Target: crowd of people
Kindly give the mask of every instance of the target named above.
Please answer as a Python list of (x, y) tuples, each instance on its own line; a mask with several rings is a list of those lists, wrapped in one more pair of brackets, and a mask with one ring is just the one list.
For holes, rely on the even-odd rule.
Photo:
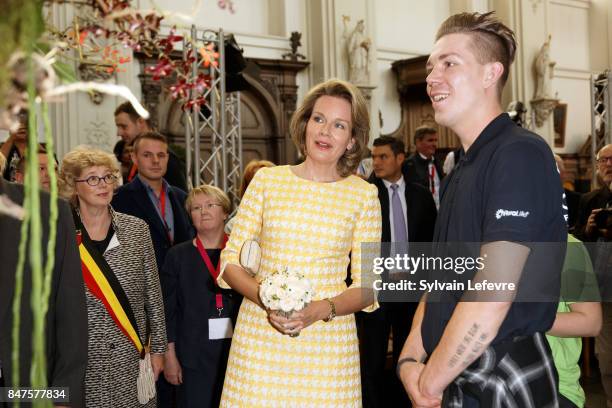
[[(514, 33), (491, 14), (463, 13), (449, 17), (441, 26), (427, 64), (427, 89), (438, 125), (453, 129), (462, 144), (446, 171), (436, 158), (437, 132), (435, 127), (420, 126), (413, 137), (417, 152), (408, 157), (403, 141), (385, 135), (374, 140), (368, 166), (362, 162), (370, 136), (367, 102), (355, 85), (334, 78), (312, 87), (291, 119), (290, 133), (303, 159), (299, 164), (277, 166), (268, 161), (253, 161), (246, 166), (237, 211), (224, 191), (206, 184), (188, 189), (181, 162), (166, 140), (126, 102), (114, 111), (120, 141), (113, 154), (87, 147), (78, 147), (50, 166), (43, 145), (38, 152), (42, 190), (50, 189), (49, 170), (56, 169), (61, 197), (47, 331), (49, 386), (70, 388), (70, 401), (63, 406), (106, 408), (147, 406), (172, 407), (400, 406), (429, 407), (584, 407), (585, 395), (579, 384), (581, 337), (597, 336), (596, 349), (608, 406), (612, 408), (612, 312), (605, 296), (609, 252), (589, 252), (580, 241), (610, 241), (605, 210), (611, 207), (612, 145), (603, 146), (596, 157), (600, 189), (571, 200), (561, 185), (562, 164), (542, 138), (514, 123), (501, 107), (501, 94), (517, 49)], [(457, 256), (452, 243), (479, 243), (468, 255), (482, 258), (482, 268), (461, 275), (449, 270), (435, 276), (439, 288), (423, 294), (419, 302), (372, 290), (365, 243), (394, 243), (380, 249), (385, 256), (415, 253), (420, 243), (428, 243), (439, 256)], [(11, 374), (11, 314), (21, 219), (0, 211), (0, 272), (0, 386), (30, 383), (25, 372), (16, 380)], [(265, 307), (258, 293), (263, 278), (287, 268), (298, 270), (316, 287), (314, 300), (290, 315)], [(1, 147), (5, 159), (0, 195), (18, 207), (23, 201), (27, 128), (23, 125)], [(457, 280), (511, 284), (514, 289), (500, 298), (468, 298), (464, 288), (442, 289)], [(241, 265), (241, 248), (251, 240), (261, 247), (261, 266), (254, 272)], [(596, 293), (565, 299), (563, 283), (577, 275)], [(407, 275), (387, 267), (381, 277), (388, 284), (399, 284)], [(534, 293), (553, 294), (554, 299), (519, 302)], [(390, 337), (395, 377), (386, 377)], [(42, 193), (42, 216), (47, 219), (49, 195)], [(26, 368), (30, 349), (26, 345), (19, 356)], [(31, 324), (29, 308), (23, 307), (22, 324)], [(49, 228), (43, 225), (43, 240), (48, 240)], [(553, 249), (544, 249), (537, 243), (550, 243)], [(30, 272), (26, 264), (26, 288)]]

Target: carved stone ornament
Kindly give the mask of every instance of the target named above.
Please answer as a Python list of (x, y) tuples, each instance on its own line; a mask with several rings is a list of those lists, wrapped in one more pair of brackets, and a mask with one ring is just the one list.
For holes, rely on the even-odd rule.
[(538, 98), (530, 101), (533, 110), (535, 114), (535, 123), (537, 127), (541, 127), (546, 121), (557, 105), (558, 105), (559, 101), (558, 99), (548, 98)]
[(96, 118), (91, 120), (87, 126), (84, 130), (85, 134), (87, 135), (86, 140), (86, 144), (108, 151), (112, 149), (114, 145), (114, 141), (110, 139), (114, 136), (109, 132), (108, 126), (105, 120), (101, 120), (96, 114)]
[[(112, 68), (110, 65), (92, 61), (93, 62), (82, 62), (78, 68), (79, 76), (81, 80), (86, 81), (102, 82), (107, 81), (113, 77), (113, 73), (108, 71)], [(92, 102), (97, 105), (101, 104), (103, 101), (103, 94), (96, 91), (90, 91), (89, 94)]]
[(288, 59), (292, 61), (297, 61), (301, 59), (305, 60), (306, 58), (304, 55), (298, 52), (298, 48), (302, 45), (301, 42), (301, 38), (302, 34), (297, 31), (293, 31), (289, 39), (291, 47), (291, 52), (283, 54), (282, 57), (284, 59)]

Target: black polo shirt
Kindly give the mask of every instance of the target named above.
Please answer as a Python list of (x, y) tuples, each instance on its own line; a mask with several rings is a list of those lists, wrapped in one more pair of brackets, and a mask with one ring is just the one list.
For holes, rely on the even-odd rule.
[[(559, 293), (560, 278), (567, 235), (563, 205), (563, 191), (553, 154), (545, 141), (537, 135), (517, 126), (504, 112), (496, 118), (485, 128), (445, 180), (441, 188), (441, 203), (434, 233), (434, 242), (442, 243), (465, 242), (474, 243), (504, 241), (523, 243), (532, 248), (517, 289), (519, 295), (524, 288), (537, 291), (540, 287), (549, 293)], [(524, 303), (514, 302), (492, 344), (519, 336), (548, 331), (556, 316), (557, 303), (534, 302)], [(422, 325), (422, 338), (425, 349), (430, 355), (438, 343), (463, 292), (438, 291), (430, 293)], [(560, 243), (563, 253), (551, 260), (530, 244), (540, 242)], [(545, 279), (533, 272), (539, 261), (547, 263)], [(452, 271), (441, 275), (442, 280), (452, 281), (457, 275)], [(474, 277), (474, 270), (468, 278)]]

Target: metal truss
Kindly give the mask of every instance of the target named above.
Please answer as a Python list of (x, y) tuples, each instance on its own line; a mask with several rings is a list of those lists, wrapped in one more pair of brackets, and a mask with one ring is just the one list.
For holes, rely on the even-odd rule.
[(611, 101), (610, 92), (612, 88), (612, 75), (609, 69), (599, 74), (591, 75), (591, 146), (592, 174), (596, 175), (596, 154), (604, 145), (612, 143), (611, 124)]
[[(186, 171), (189, 188), (205, 183), (216, 186), (227, 193), (235, 208), (239, 201), (239, 191), (242, 172), (242, 142), (239, 92), (226, 93), (226, 73), (224, 49), (225, 39), (223, 31), (198, 30), (192, 25), (190, 38), (183, 41), (183, 59), (193, 58), (192, 78), (193, 82), (199, 74), (209, 75), (208, 86), (202, 95), (206, 103), (201, 105), (195, 104), (184, 114), (186, 135)], [(203, 47), (214, 44), (218, 54), (218, 64), (211, 63), (198, 51)], [(199, 96), (192, 89), (190, 97), (192, 101)]]

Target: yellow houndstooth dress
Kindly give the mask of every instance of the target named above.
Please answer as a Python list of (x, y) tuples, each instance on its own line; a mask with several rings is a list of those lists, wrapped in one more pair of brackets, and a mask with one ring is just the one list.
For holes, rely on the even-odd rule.
[[(262, 261), (257, 280), (261, 281), (267, 274), (284, 267), (297, 268), (312, 282), (315, 289), (315, 299), (333, 297), (346, 290), (347, 269), (351, 252), (351, 268), (352, 288), (361, 284), (361, 242), (380, 242), (381, 216), (376, 187), (355, 176), (332, 183), (313, 182), (296, 176), (288, 165), (258, 170), (241, 203), (229, 241), (221, 256), (222, 271), (228, 263), (237, 264), (240, 248), (246, 239), (258, 239), (262, 249)], [(319, 321), (303, 330), (299, 337), (291, 338), (276, 331), (268, 322), (266, 312), (245, 298), (241, 306), (232, 342), (221, 402), (221, 407), (361, 407), (361, 394), (359, 352), (354, 315), (340, 316), (328, 323)], [(220, 275), (219, 282), (222, 287), (228, 287)], [(375, 305), (366, 310), (375, 310)]]

